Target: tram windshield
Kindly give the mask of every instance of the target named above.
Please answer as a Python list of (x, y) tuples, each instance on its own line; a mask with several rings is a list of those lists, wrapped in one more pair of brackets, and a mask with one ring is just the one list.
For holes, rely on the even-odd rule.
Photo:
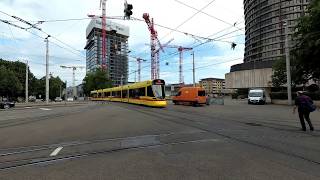
[(163, 86), (161, 85), (152, 85), (152, 89), (156, 98), (158, 98), (163, 99), (164, 97)]

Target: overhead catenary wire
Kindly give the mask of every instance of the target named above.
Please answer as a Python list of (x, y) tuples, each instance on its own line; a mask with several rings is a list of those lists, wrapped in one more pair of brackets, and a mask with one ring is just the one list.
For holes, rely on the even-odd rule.
[[(82, 58), (86, 58), (81, 54), (81, 51), (80, 51), (66, 43), (55, 37), (51, 35), (39, 28), (38, 28), (33, 24), (29, 23), (29, 22), (22, 19), (18, 17), (14, 16), (11, 15), (0, 10), (0, 13), (4, 14), (8, 16), (16, 19), (30, 26), (29, 28), (25, 28), (14, 24), (9, 22), (8, 20), (0, 20), (1, 21), (5, 23), (9, 24), (15, 27), (19, 28), (28, 32), (31, 33), (28, 29), (35, 28), (46, 35), (51, 37), (62, 44), (70, 48), (69, 52), (76, 51), (76, 52), (80, 54), (76, 54), (75, 52), (72, 53), (75, 54), (82, 57)], [(60, 47), (66, 50), (68, 49), (59, 45), (58, 46)], [(40, 36), (42, 39), (46, 39), (44, 38)], [(56, 43), (53, 44), (57, 45)], [(71, 50), (72, 48), (72, 51)]]
[[(229, 41), (224, 41), (222, 40), (227, 38), (219, 39), (217, 39), (222, 37), (226, 35), (224, 35), (219, 37), (215, 39), (208, 39), (208, 38), (196, 35), (181, 31), (161, 25), (157, 24), (154, 24), (157, 26), (168, 29), (174, 31), (182, 33), (188, 36), (195, 37), (202, 39), (207, 39), (207, 41), (203, 42), (196, 46), (197, 47), (198, 47), (204, 44), (208, 43), (212, 41), (218, 41), (230, 43)], [(77, 18), (73, 19), (69, 19), (51, 20), (47, 20), (42, 22), (55, 22), (70, 21), (83, 20), (88, 19), (92, 19), (90, 18)], [(81, 53), (82, 52), (74, 48), (66, 43), (62, 41), (57, 38), (54, 37), (53, 39), (54, 39), (62, 44), (63, 44), (73, 50), (69, 52), (71, 52), (75, 53), (75, 52), (79, 53)], [(53, 42), (52, 43), (54, 44), (66, 50), (68, 49), (60, 45)], [(38, 36), (39, 37), (43, 39), (43, 37), (42, 37), (37, 34), (30, 32), (32, 31), (25, 30), (28, 32)], [(42, 32), (48, 35), (48, 33), (41, 31)], [(236, 29), (240, 30), (242, 29), (238, 28)], [(230, 27), (231, 28), (235, 26)], [(137, 19), (132, 19), (135, 20)], [(81, 56), (83, 57), (82, 54)], [(214, 2), (213, 0), (212, 2)], [(115, 19), (117, 19), (116, 17)], [(234, 32), (236, 32), (235, 30)], [(231, 33), (233, 33), (232, 31)], [(72, 51), (76, 51), (74, 52)], [(175, 55), (174, 53), (173, 55)], [(147, 65), (146, 67), (148, 67)], [(144, 66), (143, 68), (145, 68)]]
[[(202, 69), (210, 67), (210, 66), (219, 65), (231, 62), (237, 61), (241, 59), (243, 59), (243, 57), (239, 57), (241, 58), (235, 58), (221, 62), (213, 63), (208, 65), (202, 66), (200, 66), (194, 69)], [(194, 70), (191, 68), (186, 70), (184, 71), (187, 72)], [(144, 78), (149, 76), (147, 75), (143, 75), (145, 76), (141, 76), (141, 78)], [(177, 74), (180, 72), (174, 72), (171, 74)]]
[[(226, 28), (222, 30), (210, 35), (206, 37), (203, 37), (199, 36), (184, 32), (177, 30), (173, 30), (175, 29), (171, 28), (157, 24), (154, 24), (160, 27), (161, 27), (169, 29), (182, 33), (186, 35), (189, 35), (197, 37), (208, 40), (200, 43), (192, 48), (196, 48), (199, 47), (207, 43), (214, 41), (218, 41), (220, 40), (209, 38), (216, 35), (228, 29), (233, 28), (236, 24)], [(175, 52), (160, 58), (160, 62), (162, 62), (164, 60), (169, 59), (167, 58), (180, 54), (177, 52)], [(218, 37), (216, 38), (221, 38), (228, 35), (241, 30), (245, 28), (240, 28), (242, 29), (238, 29), (231, 32), (229, 32)], [(189, 48), (191, 46), (197, 43), (191, 43), (193, 44), (188, 45)], [(143, 69), (148, 67), (149, 66), (144, 66)], [(232, 43), (227, 41), (222, 41), (223, 42), (225, 42)], [(241, 44), (245, 44), (243, 43), (238, 43)], [(239, 24), (241, 24), (240, 22)]]
[[(178, 55), (179, 53), (177, 52), (175, 52), (170, 54), (164, 58), (162, 58), (161, 57), (160, 62), (164, 62), (162, 61), (169, 59), (167, 58), (171, 57), (175, 55)], [(203, 45), (207, 43), (212, 42), (212, 40), (208, 40), (192, 47), (194, 49)], [(225, 34), (218, 37), (219, 38), (220, 38), (233, 33), (234, 32), (240, 31), (238, 30), (239, 29), (235, 30), (231, 32), (229, 32)], [(143, 69), (148, 67), (150, 66), (144, 66), (140, 69)], [(135, 72), (131, 72), (127, 75), (130, 75), (134, 73)], [(195, 44), (194, 42), (193, 44)]]
[(203, 11), (193, 7), (183, 2), (178, 0), (173, 0), (181, 4), (194, 10), (199, 11), (199, 12), (208, 16), (219, 21), (232, 26), (233, 24), (227, 22), (221, 19), (214, 16)]
[[(177, 26), (174, 28), (176, 30), (189, 21), (203, 10), (210, 6), (212, 3), (216, 1), (217, 0), (212, 0), (208, 3), (195, 13), (181, 23)], [(165, 35), (161, 38), (160, 39), (160, 40), (166, 37), (172, 33), (174, 31), (171, 31)]]

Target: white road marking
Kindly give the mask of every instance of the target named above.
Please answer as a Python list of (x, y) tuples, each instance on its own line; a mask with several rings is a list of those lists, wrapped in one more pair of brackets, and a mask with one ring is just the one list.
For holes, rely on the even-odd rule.
[(38, 109), (48, 111), (52, 109), (44, 108), (40, 108)]
[(61, 151), (63, 147), (59, 147), (55, 149), (50, 155), (51, 156), (55, 156)]
[(33, 108), (31, 107), (24, 107), (27, 109)]

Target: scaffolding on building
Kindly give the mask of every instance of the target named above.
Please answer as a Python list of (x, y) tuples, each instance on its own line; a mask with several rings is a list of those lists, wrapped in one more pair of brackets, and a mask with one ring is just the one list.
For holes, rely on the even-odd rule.
[[(119, 86), (123, 76), (123, 84), (127, 84), (128, 78), (128, 36), (123, 35), (118, 33), (115, 30), (107, 31), (108, 35), (106, 38), (106, 66), (108, 67), (107, 72), (112, 82), (113, 86)], [(93, 28), (89, 34), (87, 38), (87, 44), (85, 48), (87, 51), (87, 72), (91, 72), (102, 66), (102, 30), (98, 28)]]

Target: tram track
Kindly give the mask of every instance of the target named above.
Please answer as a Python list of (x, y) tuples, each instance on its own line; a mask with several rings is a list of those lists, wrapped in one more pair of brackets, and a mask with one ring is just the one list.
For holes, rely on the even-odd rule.
[(82, 108), (70, 111), (67, 111), (62, 113), (58, 113), (46, 115), (37, 116), (37, 117), (18, 118), (14, 119), (2, 120), (0, 122), (0, 129), (5, 128), (11, 127), (28, 124), (40, 121), (47, 120), (54, 118), (56, 118), (71, 115), (75, 114), (89, 111), (94, 109), (103, 108), (103, 106), (87, 106)]
[[(135, 111), (140, 112), (144, 114), (159, 118), (167, 121), (188, 127), (194, 128), (200, 130), (217, 135), (218, 135), (224, 138), (249, 145), (261, 148), (270, 151), (277, 153), (278, 153), (291, 157), (303, 160), (310, 163), (317, 165), (320, 165), (320, 160), (314, 160), (310, 158), (305, 157), (305, 156), (279, 149), (276, 148), (266, 144), (253, 142), (248, 140), (233, 136), (226, 133), (214, 131), (209, 128), (209, 124), (203, 122), (199, 122), (189, 118), (192, 115), (197, 115), (192, 113), (193, 114), (185, 113), (189, 115), (189, 117), (183, 117), (175, 115), (170, 114), (170, 115), (165, 113), (166, 109), (157, 109), (156, 113), (153, 108), (145, 108), (141, 106), (137, 106), (135, 107), (131, 105), (130, 104), (130, 108), (127, 107), (123, 105), (117, 104), (119, 106), (126, 109)], [(238, 122), (239, 124), (238, 120), (233, 122)], [(206, 116), (201, 115), (205, 118)], [(243, 125), (243, 122), (239, 122), (242, 123)]]
[[(0, 170), (7, 170), (22, 167), (35, 165), (42, 164), (47, 164), (60, 161), (80, 158), (89, 156), (94, 155), (105, 154), (127, 150), (135, 150), (160, 146), (176, 145), (183, 144), (191, 143), (212, 142), (217, 142), (217, 139), (213, 138), (192, 138), (189, 140), (178, 140), (174, 138), (171, 140), (165, 139), (171, 136), (184, 135), (189, 135), (193, 133), (167, 133), (165, 134), (159, 134), (139, 136), (128, 137), (112, 138), (89, 140), (91, 141), (73, 142), (56, 144), (46, 145), (20, 147), (20, 148), (1, 149), (0, 151), (9, 151), (6, 153), (1, 153), (0, 156), (2, 158), (10, 156), (19, 155), (30, 152), (43, 151), (50, 150), (51, 152), (55, 148), (59, 146), (66, 148), (82, 146), (84, 145), (89, 146), (96, 143), (101, 143), (112, 142), (116, 144), (123, 142), (136, 142), (137, 139), (142, 141), (145, 137), (150, 140), (150, 137), (161, 139), (162, 137), (165, 140), (149, 141), (144, 143), (138, 144), (126, 144), (122, 146), (110, 146), (107, 148), (93, 148), (89, 151), (85, 151), (80, 153), (76, 151), (73, 152), (71, 148), (67, 152), (55, 157), (43, 156), (36, 156), (28, 158), (22, 158), (15, 160), (0, 161)], [(15, 152), (9, 152), (14, 149), (16, 150)], [(17, 151), (19, 149), (24, 151)], [(197, 132), (201, 134), (203, 132)]]
[[(158, 118), (154, 121), (166, 121), (197, 130), (200, 133), (207, 133), (207, 137), (188, 140), (178, 140), (166, 142), (161, 142), (161, 141), (154, 143), (129, 146), (120, 146), (108, 148), (94, 148), (81, 152), (77, 152), (77, 151), (65, 154), (63, 153), (55, 157), (41, 156), (26, 157), (15, 160), (0, 161), (0, 170), (8, 170), (22, 167), (38, 165), (44, 165), (66, 160), (83, 158), (90, 156), (107, 154), (130, 150), (138, 150), (148, 148), (191, 143), (202, 142), (211, 142), (216, 140), (216, 138), (212, 138), (208, 135), (210, 134), (221, 137), (217, 139), (223, 139), (246, 144), (252, 146), (277, 153), (308, 162), (313, 164), (320, 165), (320, 161), (314, 160), (305, 156), (272, 147), (272, 146), (254, 142), (220, 131), (210, 129), (209, 123), (197, 121), (198, 120), (190, 117), (195, 116), (199, 116), (199, 114), (182, 112), (189, 116), (182, 117), (178, 115), (168, 114), (168, 112), (172, 113), (173, 111), (166, 109), (147, 108), (142, 106), (131, 105), (118, 103), (111, 103), (114, 105), (128, 110), (142, 113), (148, 116)], [(95, 139), (84, 141), (77, 141), (53, 144), (19, 147), (0, 149), (0, 158), (2, 157), (17, 156), (25, 154), (51, 150), (59, 146), (63, 146), (65, 148), (83, 146), (81, 145), (90, 146), (96, 143), (103, 143), (112, 141), (116, 142), (138, 137), (137, 135), (133, 137), (121, 137), (117, 138)], [(148, 135), (151, 136), (169, 136), (176, 133), (168, 133), (166, 134), (162, 134)], [(205, 118), (209, 118), (205, 115), (201, 116)], [(98, 106), (102, 108), (106, 106)]]

